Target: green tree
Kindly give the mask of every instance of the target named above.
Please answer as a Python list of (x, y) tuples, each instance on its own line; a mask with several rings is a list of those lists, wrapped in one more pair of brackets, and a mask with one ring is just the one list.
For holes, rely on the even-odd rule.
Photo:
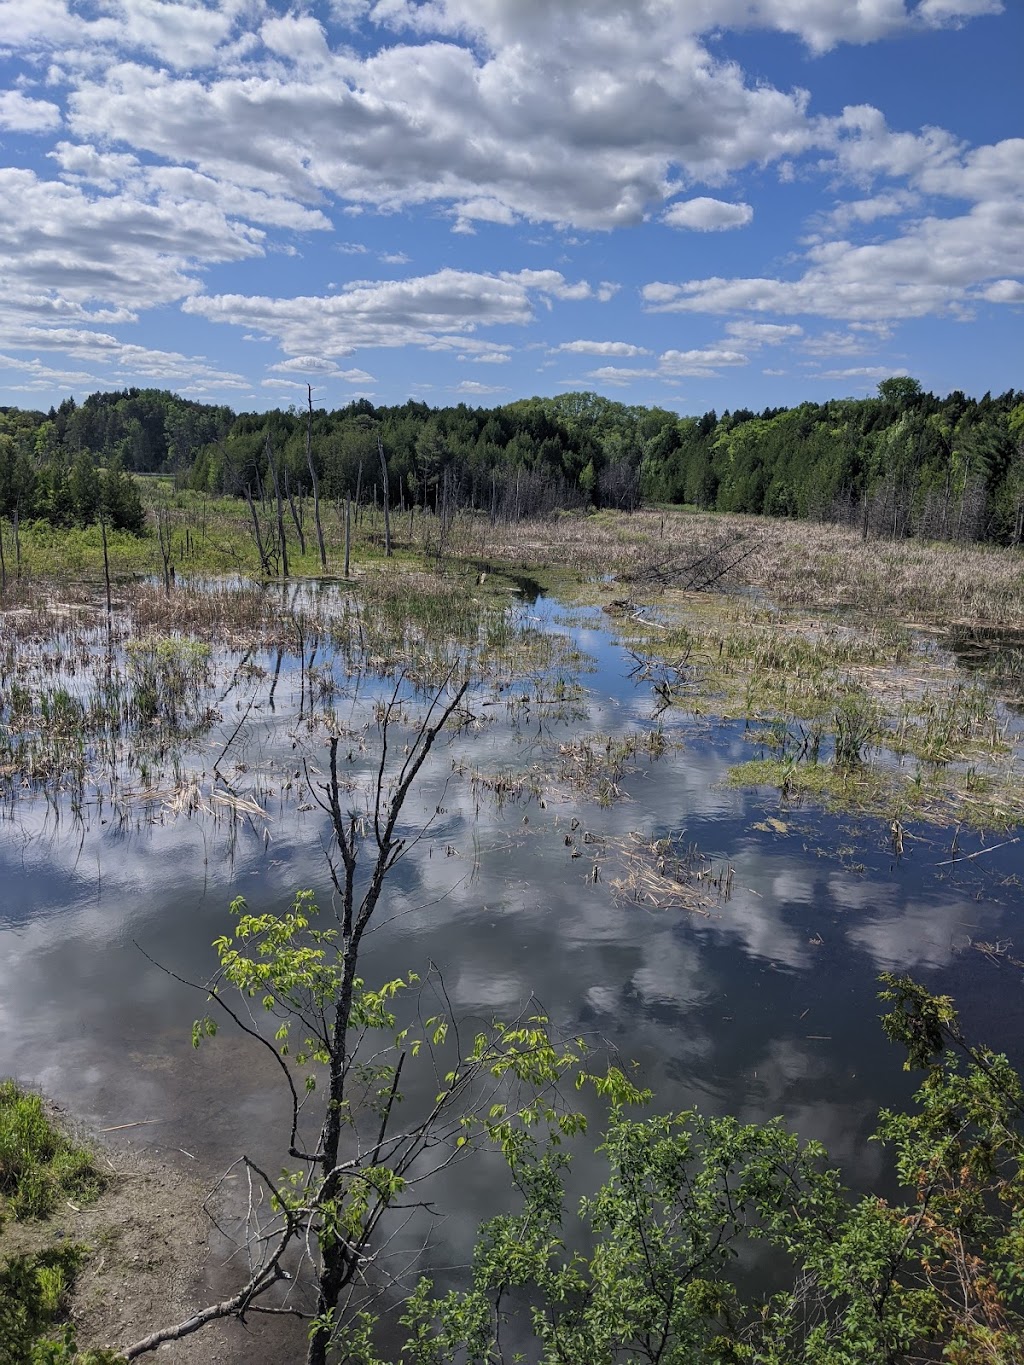
[(88, 524), (95, 520), (100, 506), (103, 491), (100, 476), (92, 455), (83, 449), (73, 460), (69, 477), (69, 491), (74, 517), (81, 524)]
[(914, 404), (922, 393), (922, 387), (919, 381), (908, 376), (894, 376), (879, 382), (878, 387), (879, 396), (885, 402), (901, 410)]
[[(614, 1099), (603, 1147), (609, 1179), (571, 1213), (565, 1194), (566, 1157), (558, 1150), (514, 1149), (509, 1163), (520, 1194), (520, 1209), (486, 1224), (477, 1245), (471, 1289), (436, 1297), (424, 1279), (406, 1306), (403, 1365), (488, 1364), (527, 1358), (549, 1365), (646, 1361), (660, 1365), (904, 1365), (939, 1359), (963, 1365), (1016, 1365), (1024, 1351), (1024, 1149), (1021, 1080), (1004, 1057), (965, 1042), (953, 1004), (906, 978), (887, 976), (882, 997), (891, 1007), (882, 1024), (924, 1076), (910, 1112), (883, 1111), (876, 1136), (888, 1153), (905, 1202), (849, 1194), (818, 1144), (802, 1144), (778, 1123), (752, 1125), (690, 1113), (646, 1119), (630, 1118)], [(734, 1256), (751, 1242), (766, 1248), (782, 1287), (744, 1300), (738, 1288)], [(567, 1245), (577, 1218), (585, 1225), (588, 1251), (569, 1253)], [(349, 1356), (370, 1365), (370, 1354)]]
[(100, 502), (105, 516), (111, 526), (139, 535), (145, 531), (145, 510), (137, 484), (122, 466), (119, 460), (114, 458), (103, 473), (100, 485)]

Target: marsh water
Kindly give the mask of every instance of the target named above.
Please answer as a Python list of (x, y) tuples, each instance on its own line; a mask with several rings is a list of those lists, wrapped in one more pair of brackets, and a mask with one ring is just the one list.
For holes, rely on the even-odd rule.
[[(912, 1084), (878, 1026), (877, 973), (903, 970), (958, 998), (970, 1033), (1024, 1059), (1022, 971), (979, 945), (1024, 944), (1023, 846), (927, 826), (908, 827), (899, 856), (883, 819), (835, 817), (725, 785), (727, 768), (756, 752), (742, 722), (720, 723), (675, 706), (658, 714), (658, 699), (605, 615), (518, 596), (508, 610), (513, 621), (564, 640), (555, 689), (550, 671), (469, 697), (467, 725), (434, 752), (402, 823), (423, 836), (395, 872), (367, 943), (364, 974), (371, 982), (434, 967), (459, 1018), (513, 1017), (537, 998), (557, 1028), (611, 1050), (668, 1110), (692, 1106), (758, 1120), (779, 1114), (804, 1136), (821, 1139), (857, 1183), (874, 1179), (883, 1156), (867, 1139), (880, 1105), (906, 1098)], [(218, 699), (218, 716), (179, 761), (213, 792), (215, 762), (239, 803), (180, 808), (157, 792), (126, 806), (92, 800), (73, 812), (64, 799), (26, 791), (6, 804), (0, 836), (0, 1068), (41, 1089), (98, 1128), (116, 1130), (212, 1176), (244, 1149), (272, 1161), (283, 1151), (279, 1093), (260, 1056), (228, 1031), (194, 1053), (189, 1029), (204, 999), (160, 968), (202, 982), (215, 968), (212, 939), (231, 929), (230, 901), (241, 894), (253, 910), (282, 909), (298, 888), (312, 888), (327, 907), (331, 889), (324, 856), (330, 825), (305, 784), (322, 772), (328, 724), (310, 713), (310, 659), (267, 650)], [(438, 1199), (448, 1215), (433, 1228), (426, 1261), (443, 1267), (466, 1260), (478, 1219), (500, 1208), (503, 1190), (490, 1167), (466, 1163)], [(376, 763), (374, 708), (393, 685), (366, 670), (356, 679), (323, 648), (316, 687), (331, 696), (332, 722), (351, 737), (353, 773)], [(651, 845), (664, 842), (688, 867), (707, 873), (675, 900), (646, 894)], [(588, 735), (599, 735), (598, 757), (629, 735), (633, 752), (609, 777), (580, 758)], [(223, 651), (224, 672), (237, 675), (241, 652)], [(409, 714), (420, 704), (410, 684)]]

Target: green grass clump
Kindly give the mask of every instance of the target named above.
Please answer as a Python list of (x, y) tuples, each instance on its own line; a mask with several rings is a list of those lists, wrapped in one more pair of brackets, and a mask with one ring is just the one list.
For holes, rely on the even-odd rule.
[[(78, 1352), (73, 1328), (66, 1319), (75, 1279), (89, 1252), (85, 1246), (63, 1239), (38, 1251), (12, 1253), (0, 1259), (0, 1365), (116, 1365), (124, 1358), (109, 1351)], [(39, 1096), (24, 1091), (11, 1080), (0, 1081), (0, 1234), (6, 1215), (18, 1221), (47, 1218), (65, 1199), (87, 1200), (98, 1195), (103, 1183), (89, 1153), (72, 1143), (49, 1119)]]
[(8, 1210), (15, 1219), (44, 1218), (65, 1198), (90, 1199), (100, 1192), (103, 1181), (88, 1152), (76, 1146), (55, 1127), (46, 1115), (40, 1097), (23, 1091), (11, 1080), (0, 1082), (0, 1215)]
[(10, 1256), (0, 1263), (0, 1365), (123, 1365), (124, 1357), (113, 1351), (103, 1350), (78, 1352), (73, 1326), (65, 1321), (75, 1279), (88, 1254), (86, 1247), (67, 1241), (37, 1252)]

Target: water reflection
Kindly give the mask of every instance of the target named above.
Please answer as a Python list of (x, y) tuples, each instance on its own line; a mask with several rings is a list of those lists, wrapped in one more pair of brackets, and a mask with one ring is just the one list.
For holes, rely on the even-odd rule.
[[(905, 1098), (910, 1083), (877, 1026), (876, 972), (909, 969), (959, 998), (971, 1024), (1002, 1046), (1019, 1046), (1020, 975), (961, 948), (972, 939), (1022, 935), (1018, 847), (949, 867), (945, 837), (927, 832), (895, 861), (883, 826), (790, 810), (722, 785), (727, 767), (745, 753), (741, 726), (700, 724), (673, 712), (661, 718), (669, 745), (660, 761), (638, 757), (620, 781), (621, 799), (602, 806), (555, 778), (561, 748), (594, 731), (619, 736), (652, 724), (652, 696), (629, 680), (629, 658), (593, 613), (568, 615), (543, 598), (528, 611), (594, 661), (572, 710), (469, 699), (476, 721), (430, 758), (407, 814), (411, 829), (430, 823), (422, 842), (399, 866), (366, 943), (365, 974), (371, 981), (436, 964), (457, 1014), (512, 1016), (535, 995), (559, 1027), (613, 1050), (668, 1108), (700, 1107), (756, 1120), (781, 1114), (807, 1136), (820, 1138), (865, 1181), (877, 1174), (881, 1154), (866, 1142), (878, 1106)], [(210, 941), (230, 928), (229, 901), (243, 893), (254, 910), (283, 906), (298, 887), (313, 887), (326, 905), (331, 891), (323, 854), (329, 827), (304, 783), (322, 779), (324, 730), (307, 716), (309, 659), (269, 652), (254, 661), (267, 677), (226, 697), (223, 723), (189, 758), (210, 791), (210, 768), (247, 706), (245, 722), (223, 764), (232, 791), (259, 804), (259, 817), (174, 816), (162, 799), (135, 808), (131, 819), (56, 820), (52, 804), (22, 800), (0, 830), (0, 1072), (12, 1072), (103, 1127), (152, 1119), (134, 1138), (216, 1170), (241, 1149), (278, 1163), (280, 1098), (262, 1057), (230, 1033), (194, 1054), (188, 1030), (203, 1001), (149, 960), (201, 982), (215, 965)], [(635, 831), (652, 840), (683, 831), (706, 854), (734, 868), (732, 894), (702, 915), (625, 900), (613, 887), (616, 841)], [(433, 1258), (442, 1264), (466, 1257), (477, 1219), (500, 1204), (506, 1185), (486, 1166), (460, 1165), (437, 1195), (449, 1221), (433, 1229)], [(350, 772), (357, 782), (375, 761), (375, 731), (364, 729), (388, 683), (353, 683), (338, 665), (333, 721), (352, 731)], [(523, 772), (538, 769), (523, 798), (501, 801), (472, 781), (472, 773)]]

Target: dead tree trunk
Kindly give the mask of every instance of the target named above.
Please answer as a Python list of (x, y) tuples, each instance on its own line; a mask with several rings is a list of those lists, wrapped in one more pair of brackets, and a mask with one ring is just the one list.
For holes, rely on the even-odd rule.
[(312, 455), (311, 445), (313, 408), (311, 386), (307, 384), (308, 398), (308, 411), (306, 435), (306, 457), (311, 479), (311, 484), (314, 502), (314, 520), (322, 571), (327, 572), (327, 559), (320, 511), (319, 488), (318, 477)]
[(285, 491), (294, 525), (298, 536), (300, 548), (300, 554), (304, 556), (306, 551), (306, 544), (304, 531), (302, 523), (302, 517), (297, 507), (291, 490), (288, 470), (286, 466), (283, 471)]
[(391, 557), (392, 551), (389, 500), (389, 487), (387, 466), (383, 443), (378, 433), (377, 444), (382, 476), (382, 492), (384, 519), (385, 543), (385, 557)]
[(268, 431), (266, 442), (266, 451), (269, 469), (273, 480), (276, 502), (277, 530), (281, 561), (281, 572), (286, 579), (289, 575), (288, 555), (284, 521), (282, 492), (274, 459), (271, 439)]
[(258, 514), (254, 503), (250, 486), (246, 484), (244, 492), (251, 516), (254, 540), (259, 555), (262, 571), (268, 576), (276, 575), (276, 565), (271, 565), (270, 552), (264, 541)]

